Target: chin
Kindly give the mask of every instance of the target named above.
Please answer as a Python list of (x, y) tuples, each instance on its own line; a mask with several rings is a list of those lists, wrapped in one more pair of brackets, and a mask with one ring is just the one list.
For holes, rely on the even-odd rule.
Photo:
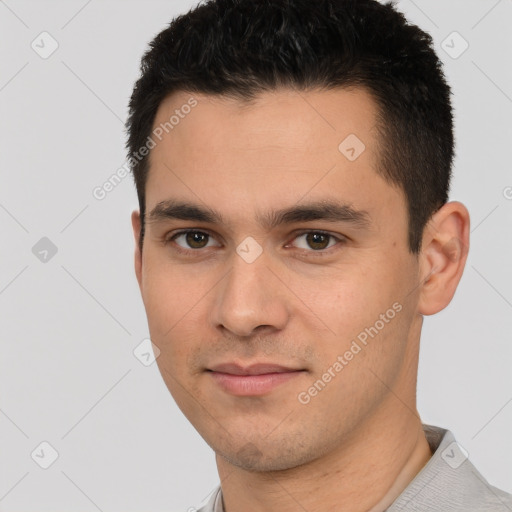
[(255, 445), (251, 442), (247, 442), (240, 447), (236, 452), (223, 450), (215, 450), (217, 454), (234, 466), (238, 467), (246, 471), (255, 472), (261, 472), (284, 471), (297, 467), (312, 460), (317, 457), (308, 457), (306, 453), (301, 453), (297, 450), (297, 446), (288, 447), (281, 444), (279, 447), (268, 445), (263, 447)]

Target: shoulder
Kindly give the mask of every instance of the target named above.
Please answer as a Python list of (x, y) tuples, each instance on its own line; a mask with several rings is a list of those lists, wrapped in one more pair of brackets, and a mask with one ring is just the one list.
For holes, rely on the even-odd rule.
[(456, 442), (452, 433), (448, 430), (428, 425), (423, 426), (433, 453), (432, 457), (390, 507), (387, 512), (411, 511), (434, 512), (441, 510), (445, 512), (503, 512), (512, 511), (512, 495), (491, 485), (475, 467), (468, 458), (466, 451)]

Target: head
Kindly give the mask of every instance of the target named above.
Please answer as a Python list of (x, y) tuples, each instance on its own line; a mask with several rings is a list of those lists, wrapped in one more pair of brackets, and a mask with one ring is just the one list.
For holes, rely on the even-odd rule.
[[(423, 315), (434, 314), (449, 304), (464, 269), (469, 226), (467, 210), (458, 202), (447, 203), (454, 148), (450, 92), (429, 35), (407, 21), (392, 5), (369, 0), (292, 0), (286, 1), (212, 0), (177, 18), (151, 42), (130, 101), (127, 144), (140, 207), (131, 217), (136, 241), (135, 265), (152, 339), (161, 352), (157, 362), (167, 386), (185, 415), (216, 452), (237, 466), (250, 470), (287, 469), (308, 462), (341, 444), (383, 410), (398, 407), (389, 392), (396, 389), (414, 406), (418, 347)], [(246, 367), (254, 363), (272, 363), (297, 371), (276, 387), (258, 394), (232, 393), (214, 370), (226, 362)]]

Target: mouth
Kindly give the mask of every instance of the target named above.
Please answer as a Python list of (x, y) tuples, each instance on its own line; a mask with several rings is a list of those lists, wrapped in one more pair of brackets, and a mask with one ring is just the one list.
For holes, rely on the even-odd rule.
[(218, 386), (224, 391), (235, 396), (261, 396), (269, 393), (277, 387), (305, 373), (306, 369), (287, 367), (275, 364), (261, 363), (256, 363), (246, 367), (233, 363), (227, 363), (214, 366), (207, 369), (207, 373), (209, 373)]

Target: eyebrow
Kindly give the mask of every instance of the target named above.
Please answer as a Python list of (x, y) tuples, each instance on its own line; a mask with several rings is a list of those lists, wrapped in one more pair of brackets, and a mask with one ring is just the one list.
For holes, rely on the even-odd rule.
[[(342, 204), (331, 200), (322, 200), (276, 210), (272, 210), (264, 214), (257, 215), (257, 220), (262, 227), (269, 231), (280, 225), (319, 220), (329, 222), (339, 222), (351, 224), (362, 229), (368, 229), (371, 225), (371, 218), (368, 212), (364, 210), (357, 210), (346, 204)], [(159, 202), (149, 213), (147, 221), (151, 223), (157, 223), (162, 221), (175, 219), (180, 220), (200, 222), (215, 224), (226, 224), (225, 220), (221, 213), (210, 208), (189, 202), (169, 199)]]

